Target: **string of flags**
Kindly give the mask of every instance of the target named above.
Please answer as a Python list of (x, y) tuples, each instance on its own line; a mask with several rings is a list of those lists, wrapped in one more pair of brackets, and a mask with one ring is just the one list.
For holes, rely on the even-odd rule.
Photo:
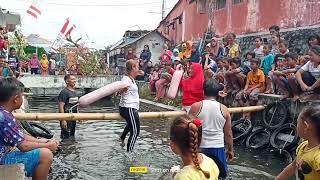
[(70, 19), (68, 18), (67, 17), (66, 21), (62, 27), (56, 39), (53, 43), (51, 49), (53, 52), (57, 52), (60, 47), (62, 46), (65, 39), (70, 37), (71, 33), (76, 27), (75, 25), (70, 23)]
[(27, 10), (27, 14), (31, 15), (32, 17), (37, 19), (39, 15), (40, 16), (42, 14), (41, 10), (39, 8), (39, 1), (33, 1), (32, 3)]
[[(57, 37), (53, 43), (51, 47), (51, 51), (56, 52), (57, 52), (59, 48), (63, 45), (65, 39), (70, 38), (72, 32), (76, 27), (76, 25), (70, 23), (70, 19), (68, 18), (67, 18), (60, 31)], [(32, 17), (36, 19), (37, 19), (42, 15), (42, 11), (40, 7), (41, 0), (33, 0), (31, 4), (27, 10), (26, 13)]]

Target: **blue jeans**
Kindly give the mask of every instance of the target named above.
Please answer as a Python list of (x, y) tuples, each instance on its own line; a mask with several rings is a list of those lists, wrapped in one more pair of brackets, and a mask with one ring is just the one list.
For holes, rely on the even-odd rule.
[(18, 150), (11, 152), (4, 156), (3, 163), (4, 161), (4, 165), (23, 164), (24, 164), (26, 175), (27, 173), (27, 177), (31, 177), (34, 175), (35, 171), (38, 166), (40, 159), (40, 149), (36, 149), (26, 152), (22, 152)]
[(227, 176), (228, 171), (226, 158), (225, 149), (223, 148), (201, 148), (201, 152), (207, 156), (214, 160), (214, 161), (217, 165), (219, 169), (220, 173), (219, 174), (219, 178), (226, 178)]

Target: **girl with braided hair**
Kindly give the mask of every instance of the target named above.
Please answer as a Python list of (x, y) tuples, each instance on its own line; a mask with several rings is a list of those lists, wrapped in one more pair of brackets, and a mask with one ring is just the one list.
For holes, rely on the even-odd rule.
[(170, 145), (173, 152), (181, 157), (183, 164), (183, 168), (178, 172), (174, 175), (174, 180), (202, 180), (206, 179), (211, 180), (218, 180), (219, 170), (217, 166), (213, 160), (201, 153), (199, 153), (199, 146), (201, 141), (202, 131), (202, 121), (199, 119), (193, 119), (189, 116), (184, 116), (176, 118), (173, 122), (170, 129)]

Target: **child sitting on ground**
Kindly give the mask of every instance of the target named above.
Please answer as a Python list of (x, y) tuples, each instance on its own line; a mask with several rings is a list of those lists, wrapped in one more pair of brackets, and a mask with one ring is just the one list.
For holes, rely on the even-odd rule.
[(14, 74), (11, 68), (9, 67), (7, 62), (6, 61), (6, 57), (2, 55), (0, 55), (0, 77), (13, 77), (14, 75)]
[(282, 66), (282, 62), (285, 58), (285, 54), (287, 54), (289, 52), (288, 47), (289, 46), (288, 42), (284, 40), (280, 40), (279, 45), (279, 54), (276, 54), (274, 58), (274, 62), (273, 63), (271, 72), (275, 71), (276, 70), (282, 69), (283, 68)]
[[(298, 70), (294, 77), (297, 79), (289, 79), (289, 83), (294, 97), (294, 101), (298, 99), (298, 94), (302, 92), (311, 92), (311, 91), (317, 95), (314, 96), (319, 97), (320, 91), (320, 46), (312, 46), (309, 51), (310, 60)], [(311, 97), (313, 96), (311, 93)]]
[(218, 180), (219, 170), (215, 162), (211, 159), (205, 155), (199, 152), (199, 148), (201, 141), (202, 135), (202, 121), (199, 119), (193, 119), (189, 116), (183, 116), (175, 119), (172, 124), (170, 128), (170, 146), (172, 150), (175, 154), (179, 155), (182, 160), (183, 164), (183, 168), (174, 173), (174, 180), (203, 180), (207, 179), (214, 180)]
[[(19, 109), (23, 102), (23, 88), (18, 80), (14, 78), (1, 78), (0, 81), (0, 165), (24, 164), (25, 170), (28, 177), (33, 177), (34, 180), (40, 180), (47, 179), (48, 173), (53, 160), (53, 156), (52, 152), (56, 152), (59, 142), (54, 140), (42, 139), (38, 139), (24, 133), (18, 124), (12, 113), (15, 110)], [(15, 149), (16, 146), (19, 149)]]
[(261, 63), (261, 68), (263, 71), (266, 78), (266, 89), (265, 93), (267, 94), (272, 92), (271, 82), (271, 78), (269, 76), (269, 72), (271, 71), (273, 62), (274, 62), (274, 56), (271, 52), (272, 46), (271, 44), (265, 44), (263, 47), (264, 56)]
[(295, 160), (284, 169), (276, 178), (276, 180), (285, 180), (294, 175), (297, 170), (300, 179), (311, 180), (320, 180), (320, 106), (318, 105), (314, 106), (307, 107), (301, 112), (298, 118), (297, 125), (297, 132), (300, 137), (305, 140), (297, 147), (296, 152), (297, 156)]
[[(252, 70), (248, 73), (247, 78), (246, 84), (244, 90), (240, 91), (236, 96), (236, 100), (239, 104), (240, 106), (244, 106), (247, 100), (249, 100), (249, 104), (252, 106), (256, 105), (258, 101), (258, 97), (259, 93), (263, 93), (264, 92), (265, 82), (265, 77), (263, 71), (259, 69), (260, 65), (260, 60), (256, 59), (252, 59), (251, 62), (251, 68)], [(249, 113), (247, 117), (250, 117)]]
[(300, 66), (297, 65), (298, 55), (298, 54), (290, 52), (285, 55), (285, 59), (283, 62), (283, 64), (287, 67), (283, 69), (278, 71), (274, 71), (273, 74), (273, 81), (279, 89), (284, 95), (282, 98), (283, 101), (291, 96), (291, 89), (287, 79), (294, 78), (294, 74), (297, 72), (300, 67)]
[(241, 62), (240, 58), (232, 58), (230, 62), (230, 70), (225, 73), (226, 89), (226, 93), (229, 94), (229, 93), (234, 94), (238, 92), (242, 89), (244, 88), (246, 75), (244, 74), (247, 72), (243, 71), (246, 69), (240, 67), (241, 63)]
[[(288, 42), (282, 39), (281, 39), (278, 44), (279, 49), (279, 53), (275, 55), (273, 65), (272, 63), (272, 68), (270, 72), (269, 73), (269, 77), (272, 78), (273, 76), (273, 72), (277, 70), (283, 70), (281, 69), (285, 68), (283, 62), (285, 59), (285, 54), (287, 54), (289, 52), (288, 47)], [(268, 91), (265, 93), (275, 93), (276, 91), (276, 87), (273, 87), (273, 90)], [(272, 79), (271, 80), (272, 82)]]
[(210, 67), (210, 66), (206, 68), (204, 68), (205, 72), (206, 79), (210, 79), (212, 78), (216, 79), (219, 83), (224, 84), (224, 74), (225, 72), (222, 60), (223, 59), (219, 57), (215, 59), (216, 64), (217, 68), (216, 67), (216, 72), (213, 71)]
[(244, 65), (250, 67), (250, 62), (254, 57), (255, 59), (255, 53), (253, 52), (248, 52), (247, 54), (246, 52), (245, 59), (243, 62)]

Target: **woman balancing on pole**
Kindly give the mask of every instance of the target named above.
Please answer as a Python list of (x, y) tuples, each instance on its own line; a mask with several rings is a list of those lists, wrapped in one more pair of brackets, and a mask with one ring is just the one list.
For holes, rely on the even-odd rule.
[(121, 97), (119, 105), (119, 111), (121, 116), (125, 119), (127, 123), (125, 128), (120, 138), (122, 147), (124, 146), (124, 141), (126, 136), (130, 131), (130, 134), (127, 145), (127, 152), (132, 152), (135, 143), (140, 131), (140, 124), (138, 112), (139, 108), (139, 98), (138, 87), (136, 83), (135, 82), (136, 77), (145, 73), (141, 70), (139, 70), (139, 61), (135, 60), (128, 60), (126, 63), (126, 72), (127, 74), (122, 78), (122, 82), (123, 82), (128, 85), (128, 86), (120, 91), (121, 95)]

